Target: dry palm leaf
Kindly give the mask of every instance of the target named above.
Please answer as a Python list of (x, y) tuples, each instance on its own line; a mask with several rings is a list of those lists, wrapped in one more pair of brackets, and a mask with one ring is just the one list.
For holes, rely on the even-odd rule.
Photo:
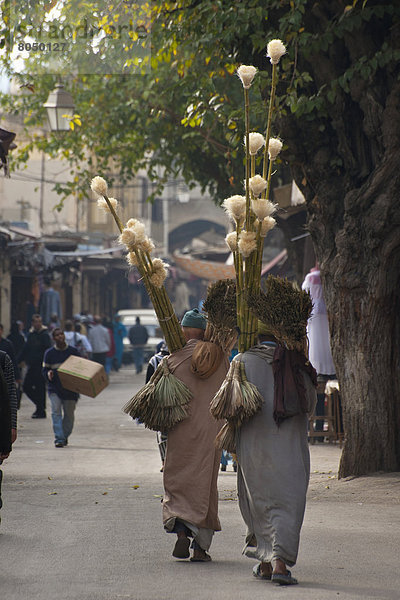
[(185, 384), (175, 377), (170, 371), (168, 365), (167, 357), (165, 357), (156, 370), (148, 383), (123, 407), (123, 411), (135, 419), (139, 419), (146, 427), (155, 431), (166, 431), (187, 417), (187, 407), (192, 397), (191, 393)]
[(241, 360), (237, 359), (232, 361), (230, 368), (225, 379), (217, 393), (211, 402), (210, 407), (211, 414), (218, 420), (224, 418), (238, 426), (243, 422), (250, 418), (259, 411), (263, 403), (263, 399), (257, 387), (248, 381), (245, 372), (245, 367)]
[(254, 293), (248, 293), (246, 297), (247, 303), (253, 313), (261, 321), (266, 324), (278, 341), (290, 349), (300, 349), (306, 337), (307, 322), (312, 312), (312, 302), (309, 293), (298, 289), (289, 280), (269, 275), (266, 281), (265, 291), (260, 290)]
[(225, 450), (230, 453), (236, 453), (236, 429), (235, 425), (230, 422), (226, 422), (217, 435), (215, 441), (215, 445), (217, 449), (221, 450)]
[(225, 352), (231, 349), (237, 336), (236, 287), (236, 282), (232, 279), (223, 279), (209, 285), (207, 292), (207, 297), (203, 305), (203, 310), (206, 314), (208, 323), (205, 333), (204, 339), (218, 344)]

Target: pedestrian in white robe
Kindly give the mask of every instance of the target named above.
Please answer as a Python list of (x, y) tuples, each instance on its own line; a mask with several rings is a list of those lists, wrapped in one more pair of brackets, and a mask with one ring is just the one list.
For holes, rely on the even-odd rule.
[[(326, 382), (330, 379), (335, 379), (335, 368), (331, 354), (330, 337), (327, 310), (324, 298), (320, 270), (317, 263), (306, 276), (302, 285), (302, 289), (309, 292), (313, 303), (313, 309), (307, 325), (307, 334), (309, 345), (309, 358), (311, 363), (317, 371), (319, 384), (318, 389), (318, 396), (315, 413), (317, 416), (321, 417), (325, 415), (325, 390)], [(324, 420), (321, 418), (315, 421), (314, 430), (323, 432), (324, 427)], [(323, 434), (319, 437), (315, 438), (317, 442), (324, 442), (324, 438)]]
[(309, 343), (309, 358), (311, 363), (319, 374), (324, 374), (333, 377), (335, 373), (335, 368), (332, 357), (330, 343), (330, 337), (327, 310), (324, 298), (319, 266), (312, 268), (306, 276), (302, 285), (302, 290), (309, 291), (313, 304), (313, 308), (311, 316), (308, 322), (307, 331)]

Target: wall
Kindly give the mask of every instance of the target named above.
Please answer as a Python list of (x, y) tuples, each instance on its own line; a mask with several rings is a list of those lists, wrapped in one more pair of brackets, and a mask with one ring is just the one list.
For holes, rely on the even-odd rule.
[(7, 336), (9, 332), (11, 323), (10, 314), (11, 285), (11, 280), (9, 260), (7, 256), (0, 249), (0, 323), (2, 323), (4, 327), (4, 335)]

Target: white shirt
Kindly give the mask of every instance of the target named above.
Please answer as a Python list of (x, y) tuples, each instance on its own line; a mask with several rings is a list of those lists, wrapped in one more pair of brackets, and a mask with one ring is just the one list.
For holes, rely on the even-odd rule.
[(65, 331), (64, 333), (67, 344), (76, 348), (78, 342), (81, 342), (87, 353), (92, 353), (92, 347), (88, 339), (85, 335), (72, 331)]

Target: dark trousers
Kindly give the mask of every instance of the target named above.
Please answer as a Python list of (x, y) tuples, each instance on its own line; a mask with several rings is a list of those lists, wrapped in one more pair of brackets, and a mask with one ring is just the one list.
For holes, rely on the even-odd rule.
[[(191, 537), (194, 535), (193, 534), (189, 528), (183, 523), (178, 519), (176, 519), (175, 522), (174, 529), (170, 532), (173, 533), (179, 534), (178, 533), (183, 531), (187, 537)], [(193, 539), (191, 546), (192, 550), (193, 549), (201, 550), (202, 549), (198, 543), (194, 540)]]
[[(318, 383), (317, 394), (317, 401), (315, 411), (315, 416), (325, 416), (325, 388), (326, 382), (330, 379), (334, 379), (336, 375), (322, 374), (318, 374), (317, 379)], [(323, 419), (318, 419), (315, 423), (315, 431), (323, 431), (324, 425)], [(322, 442), (324, 441), (324, 437), (318, 437), (316, 441)]]
[(105, 366), (106, 362), (106, 357), (107, 353), (105, 352), (103, 353), (92, 353), (92, 360), (104, 366)]
[(136, 369), (136, 373), (139, 373), (138, 374), (142, 372), (144, 359), (144, 354), (143, 347), (133, 347), (133, 359)]
[[(325, 394), (322, 394), (318, 393), (317, 396), (317, 401), (315, 411), (315, 415), (318, 416), (323, 416), (325, 413)], [(319, 420), (316, 420), (314, 429), (317, 431), (323, 431), (323, 429), (324, 421), (321, 419), (317, 419)]]
[(41, 372), (41, 366), (33, 366), (29, 367), (24, 380), (23, 387), (23, 391), (35, 405), (37, 414), (41, 414), (45, 413), (46, 403), (46, 395), (45, 382)]

